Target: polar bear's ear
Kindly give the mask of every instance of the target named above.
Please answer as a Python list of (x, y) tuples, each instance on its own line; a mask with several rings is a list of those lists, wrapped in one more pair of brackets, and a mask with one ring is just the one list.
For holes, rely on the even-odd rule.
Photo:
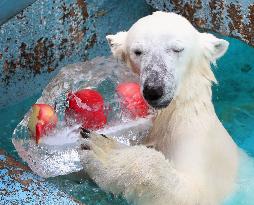
[(115, 57), (121, 60), (125, 60), (125, 55), (126, 51), (125, 47), (125, 43), (127, 35), (127, 32), (118, 32), (117, 34), (113, 35), (107, 35), (106, 38), (108, 42), (114, 57)]
[(218, 38), (211, 34), (205, 33), (201, 33), (201, 41), (203, 48), (204, 54), (205, 56), (210, 62), (215, 63), (217, 59), (224, 55), (228, 48), (229, 44), (229, 42), (225, 40), (221, 39)]

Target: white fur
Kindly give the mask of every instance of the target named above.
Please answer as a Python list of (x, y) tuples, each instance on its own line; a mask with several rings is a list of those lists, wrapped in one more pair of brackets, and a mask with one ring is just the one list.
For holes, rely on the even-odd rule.
[[(211, 99), (211, 84), (216, 81), (209, 65), (226, 52), (228, 46), (227, 42), (207, 33), (200, 33), (184, 18), (173, 13), (156, 12), (152, 15), (143, 18), (133, 25), (129, 31), (108, 36), (112, 51), (115, 56), (123, 60), (136, 72), (141, 75), (141, 82), (150, 74), (145, 71), (147, 64), (153, 62), (152, 68), (159, 72), (164, 69), (165, 74), (161, 75), (161, 80), (165, 81), (165, 94), (164, 99), (173, 94), (173, 99), (167, 107), (159, 111), (150, 134), (144, 144), (152, 146), (156, 149), (147, 148), (143, 146), (125, 147), (118, 144), (112, 140), (92, 135), (89, 142), (93, 152), (89, 152), (89, 157), (82, 160), (90, 176), (105, 190), (118, 194), (122, 193), (128, 200), (138, 205), (216, 205), (221, 204), (223, 200), (234, 188), (234, 183), (238, 167), (238, 151), (235, 144), (217, 117)], [(142, 50), (142, 55), (135, 56), (134, 49)], [(175, 83), (175, 90), (171, 92), (166, 89)], [(181, 52), (175, 51), (184, 48)], [(155, 58), (155, 62), (150, 61)]]

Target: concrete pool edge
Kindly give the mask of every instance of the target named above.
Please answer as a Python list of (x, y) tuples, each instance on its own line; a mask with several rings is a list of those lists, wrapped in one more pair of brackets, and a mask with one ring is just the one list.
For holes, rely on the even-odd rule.
[(67, 204), (70, 205), (81, 205), (82, 203), (74, 199), (70, 196), (63, 192), (57, 189), (57, 187), (46, 181), (42, 178), (32, 173), (28, 167), (15, 160), (11, 156), (6, 155), (5, 151), (0, 149), (0, 201), (6, 204), (11, 204), (15, 203), (20, 204), (26, 204), (31, 203), (36, 204), (41, 203), (47, 205)]

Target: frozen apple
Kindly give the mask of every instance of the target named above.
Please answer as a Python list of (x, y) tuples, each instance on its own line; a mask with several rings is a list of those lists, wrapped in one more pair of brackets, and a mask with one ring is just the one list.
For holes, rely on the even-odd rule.
[(33, 138), (35, 138), (37, 145), (39, 142), (41, 137), (46, 134), (51, 130), (56, 127), (57, 121), (58, 121), (57, 116), (54, 110), (50, 105), (46, 104), (34, 104), (32, 107), (32, 111), (29, 117), (28, 125), (28, 129), (29, 129)]
[(81, 123), (84, 128), (91, 129), (99, 129), (103, 127), (107, 122), (107, 118), (104, 112), (104, 100), (102, 96), (98, 91), (91, 89), (83, 89), (73, 93), (69, 93), (67, 97), (67, 100), (69, 104), (69, 107), (67, 108), (65, 114), (66, 112), (67, 117), (76, 118), (77, 122)]
[(140, 89), (140, 85), (136, 83), (131, 82), (129, 83), (122, 83), (117, 86), (116, 91), (121, 101), (122, 108), (124, 112), (130, 116), (131, 118), (144, 117), (148, 115), (148, 112), (149, 108), (147, 103), (141, 94)]

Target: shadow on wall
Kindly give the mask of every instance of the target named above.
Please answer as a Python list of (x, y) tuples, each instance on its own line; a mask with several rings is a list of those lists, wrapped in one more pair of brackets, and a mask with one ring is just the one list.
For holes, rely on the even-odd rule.
[(0, 26), (0, 96), (2, 96), (0, 102), (0, 108), (19, 102), (39, 92), (58, 71), (62, 67), (67, 64), (83, 61), (99, 55), (109, 55), (109, 50), (106, 41), (105, 36), (110, 33), (114, 33), (120, 30), (126, 30), (138, 19), (143, 16), (150, 14), (152, 11), (151, 7), (146, 4), (145, 0), (136, 1), (134, 0), (122, 0), (120, 4), (118, 0), (56, 0), (52, 1), (44, 0), (34, 2), (31, 6), (23, 10), (4, 24)]

